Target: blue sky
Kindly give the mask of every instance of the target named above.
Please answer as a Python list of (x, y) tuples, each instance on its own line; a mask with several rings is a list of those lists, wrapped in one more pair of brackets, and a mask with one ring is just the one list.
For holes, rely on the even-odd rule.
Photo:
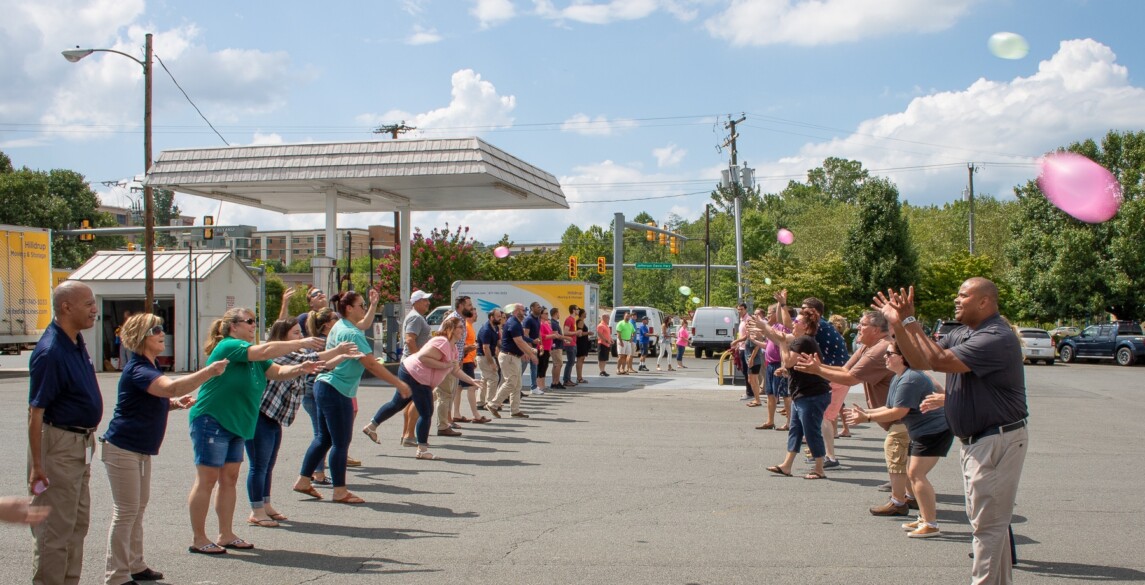
[[(99, 183), (128, 179), (142, 172), (142, 78), (140, 69), (121, 57), (101, 53), (71, 65), (58, 52), (74, 46), (116, 49), (141, 56), (144, 32), (155, 33), (155, 52), (229, 144), (388, 140), (371, 129), (403, 120), (419, 129), (407, 137), (477, 136), (558, 176), (572, 209), (515, 213), (511, 221), (488, 212), (416, 213), (415, 225), (469, 224), (478, 240), (493, 241), (506, 231), (517, 243), (550, 241), (570, 223), (608, 225), (614, 212), (697, 218), (728, 157), (719, 150), (727, 117), (747, 116), (739, 129), (739, 159), (755, 169), (764, 190), (775, 193), (829, 156), (852, 158), (898, 184), (902, 198), (918, 205), (958, 199), (966, 183), (966, 162), (984, 165), (975, 178), (975, 191), (1009, 198), (1013, 186), (1037, 175), (1036, 157), (1060, 145), (1117, 130), (1145, 129), (1144, 47), (1136, 25), (1145, 20), (1145, 3), (1133, 1), (1033, 0), (617, 0), (606, 2), (539, 0), (418, 0), (370, 2), (80, 0), (0, 1), (0, 147), (19, 167), (75, 169), (86, 176), (109, 204), (127, 205), (131, 192)], [(157, 64), (155, 78), (154, 149), (223, 145)], [(180, 195), (178, 202), (189, 215), (215, 214), (220, 223), (252, 223), (267, 229), (319, 227), (321, 216), (288, 216)], [(1003, 60), (987, 51), (987, 38), (1002, 30), (1025, 36), (1031, 52), (1023, 59)], [(339, 225), (390, 224), (392, 215), (341, 215)]]

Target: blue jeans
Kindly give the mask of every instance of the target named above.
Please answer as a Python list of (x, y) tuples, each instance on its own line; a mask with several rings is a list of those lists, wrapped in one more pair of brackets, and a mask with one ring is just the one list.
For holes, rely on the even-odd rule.
[(565, 357), (565, 362), (563, 371), (562, 382), (567, 383), (572, 382), (572, 374), (578, 354), (576, 345), (574, 343), (564, 347)]
[[(537, 372), (538, 364), (530, 361), (526, 361), (522, 360), (522, 373), (524, 373), (527, 364), (529, 369), (531, 377), (531, 389), (537, 389)], [(539, 352), (537, 352), (538, 356), (539, 358)]]
[(432, 388), (418, 382), (409, 374), (404, 365), (400, 365), (398, 370), (397, 377), (411, 388), (411, 394), (410, 398), (404, 398), (396, 391), (391, 401), (381, 406), (372, 419), (373, 424), (378, 425), (400, 412), (412, 401), (419, 415), (415, 428), (416, 441), (420, 444), (428, 444), (428, 436), (434, 408)]
[(814, 458), (822, 458), (825, 454), (825, 445), (822, 433), (822, 426), (824, 413), (831, 401), (831, 393), (827, 392), (821, 395), (794, 399), (792, 408), (793, 412), (789, 431), (787, 448), (788, 452), (798, 453), (802, 445), (802, 441), (805, 436), (807, 444)]
[(330, 452), (329, 469), (333, 487), (345, 487), (346, 465), (349, 444), (352, 437), (353, 409), (352, 399), (344, 395), (332, 386), (324, 382), (316, 381), (314, 387), (314, 394), (319, 422), (319, 434), (313, 440), (304, 457), (300, 475), (306, 477), (311, 477), (322, 460)]
[(676, 358), (675, 358), (678, 363), (682, 363), (682, 360), (685, 348), (687, 346), (677, 345)]
[(270, 503), (271, 481), (282, 437), (282, 427), (279, 422), (266, 416), (260, 412), (256, 424), (255, 437), (245, 442), (246, 452), (250, 462), (248, 471), (247, 486), (248, 496), (252, 509), (261, 509), (265, 503)]
[[(312, 382), (305, 392), (302, 399), (302, 406), (309, 416), (312, 423), (313, 436), (317, 437), (319, 433), (319, 422), (316, 405), (313, 392), (313, 385)], [(320, 459), (314, 473), (325, 473), (325, 462)]]

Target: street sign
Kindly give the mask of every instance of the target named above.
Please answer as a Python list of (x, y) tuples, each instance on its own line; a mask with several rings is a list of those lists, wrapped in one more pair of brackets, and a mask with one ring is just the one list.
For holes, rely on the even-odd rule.
[(668, 270), (672, 269), (673, 265), (672, 263), (661, 262), (643, 263), (637, 262), (639, 263), (635, 263), (635, 268), (639, 270)]

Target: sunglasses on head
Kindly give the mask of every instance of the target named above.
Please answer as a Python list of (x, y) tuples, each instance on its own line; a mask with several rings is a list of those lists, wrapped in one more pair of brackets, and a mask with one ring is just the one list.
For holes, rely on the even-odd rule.
[(309, 294), (309, 298), (314, 298), (320, 295), (324, 294), (322, 290), (315, 289)]
[(152, 336), (157, 335), (163, 333), (164, 329), (163, 329), (162, 325), (156, 325), (149, 329), (147, 335)]
[(249, 318), (245, 319), (237, 319), (232, 322), (236, 324), (240, 323), (244, 323), (248, 325), (253, 325), (256, 323), (256, 319), (252, 318)]

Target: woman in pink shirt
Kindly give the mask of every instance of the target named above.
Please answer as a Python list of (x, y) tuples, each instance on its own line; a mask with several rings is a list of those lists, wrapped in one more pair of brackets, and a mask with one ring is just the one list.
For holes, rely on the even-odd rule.
[(689, 322), (688, 317), (682, 317), (676, 341), (677, 351), (676, 355), (677, 367), (686, 369), (682, 362), (683, 353), (690, 339), (690, 334), (688, 326)]
[(419, 459), (437, 459), (428, 449), (428, 438), (430, 423), (433, 417), (433, 388), (440, 384), (447, 374), (451, 373), (460, 380), (476, 386), (476, 382), (462, 370), (458, 359), (457, 343), (465, 336), (465, 329), (460, 318), (450, 317), (443, 322), (439, 330), (435, 332), (429, 342), (417, 352), (403, 359), (398, 370), (397, 377), (408, 385), (411, 390), (403, 394), (399, 389), (390, 402), (381, 407), (369, 425), (362, 430), (374, 443), (379, 443), (376, 430), (380, 423), (401, 412), (412, 400), (419, 415), (415, 429), (418, 444), (415, 457)]

